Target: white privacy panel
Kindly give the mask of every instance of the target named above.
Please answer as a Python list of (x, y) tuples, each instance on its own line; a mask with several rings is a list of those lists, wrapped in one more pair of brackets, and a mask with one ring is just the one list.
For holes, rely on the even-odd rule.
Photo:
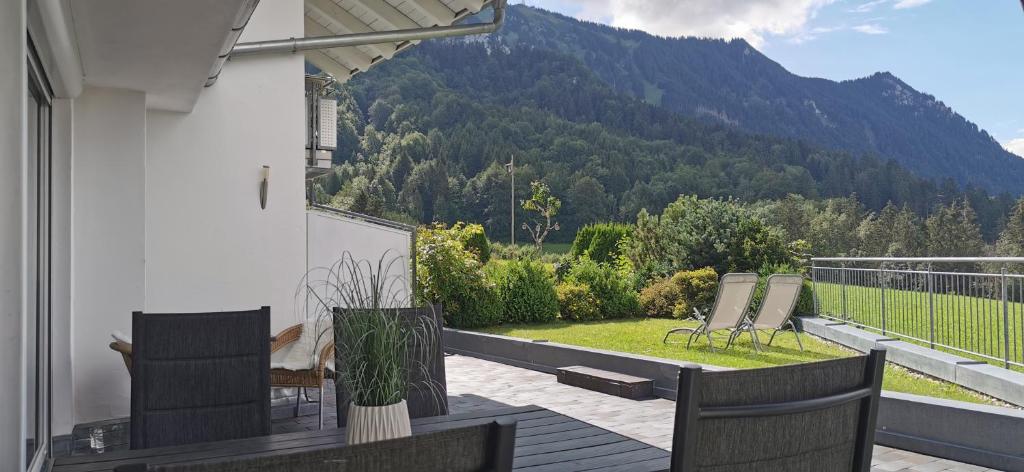
[[(391, 225), (379, 224), (356, 216), (315, 209), (307, 211), (307, 285), (297, 287), (296, 313), (305, 313), (305, 317), (316, 317), (318, 312), (323, 312), (316, 305), (319, 299), (330, 300), (335, 294), (332, 286), (339, 276), (338, 272), (346, 272), (349, 265), (358, 264), (365, 275), (383, 273), (391, 280), (386, 290), (399, 306), (410, 306), (413, 287), (412, 239), (413, 235), (412, 228), (397, 224)], [(330, 278), (331, 284), (323, 283)]]

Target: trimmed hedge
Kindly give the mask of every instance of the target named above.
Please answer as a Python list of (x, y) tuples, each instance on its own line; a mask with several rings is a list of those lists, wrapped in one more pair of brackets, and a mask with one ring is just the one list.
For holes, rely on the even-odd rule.
[(603, 318), (622, 318), (640, 315), (641, 311), (637, 293), (632, 288), (632, 276), (625, 276), (617, 271), (611, 265), (598, 263), (584, 256), (573, 265), (564, 279), (568, 282), (588, 285), (598, 300), (598, 307)]
[(618, 246), (619, 242), (629, 236), (632, 231), (631, 226), (619, 223), (598, 223), (584, 226), (577, 231), (570, 253), (576, 259), (586, 256), (599, 263), (609, 263), (614, 261), (618, 258), (619, 252)]
[(482, 264), (488, 263), (491, 257), (491, 246), (481, 224), (466, 224), (459, 222), (452, 226), (451, 230), (458, 233), (459, 240), (467, 250), (475, 254)]
[(513, 323), (522, 323), (547, 322), (555, 320), (559, 313), (559, 304), (552, 273), (541, 263), (524, 259), (508, 261), (495, 261), (487, 266), (486, 272), (495, 287), (501, 312), (502, 322)]

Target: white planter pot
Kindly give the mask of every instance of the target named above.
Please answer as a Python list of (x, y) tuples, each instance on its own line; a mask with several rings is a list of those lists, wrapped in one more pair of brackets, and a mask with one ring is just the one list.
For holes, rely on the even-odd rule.
[(411, 436), (410, 420), (406, 400), (400, 402), (392, 405), (376, 407), (367, 407), (350, 404), (348, 411), (346, 439), (348, 444), (352, 445)]

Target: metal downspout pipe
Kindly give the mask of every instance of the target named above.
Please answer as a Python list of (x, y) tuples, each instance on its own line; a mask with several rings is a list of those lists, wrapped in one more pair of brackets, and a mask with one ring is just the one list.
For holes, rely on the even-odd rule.
[(430, 27), (328, 36), (274, 40), (235, 44), (228, 54), (221, 56), (215, 66), (216, 73), (212, 74), (206, 85), (210, 86), (216, 81), (225, 60), (232, 57), (261, 54), (292, 53), (308, 50), (338, 48), (384, 43), (400, 43), (439, 38), (493, 33), (501, 27), (504, 21), (507, 0), (493, 0), (491, 4), (495, 15), (491, 23), (437, 27)]

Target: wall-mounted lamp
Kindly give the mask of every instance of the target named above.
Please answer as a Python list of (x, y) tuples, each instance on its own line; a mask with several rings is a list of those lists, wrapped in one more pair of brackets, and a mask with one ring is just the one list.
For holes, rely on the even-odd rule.
[(266, 209), (268, 196), (269, 184), (270, 166), (264, 165), (262, 168), (262, 180), (260, 184), (259, 191), (259, 196), (261, 209)]

